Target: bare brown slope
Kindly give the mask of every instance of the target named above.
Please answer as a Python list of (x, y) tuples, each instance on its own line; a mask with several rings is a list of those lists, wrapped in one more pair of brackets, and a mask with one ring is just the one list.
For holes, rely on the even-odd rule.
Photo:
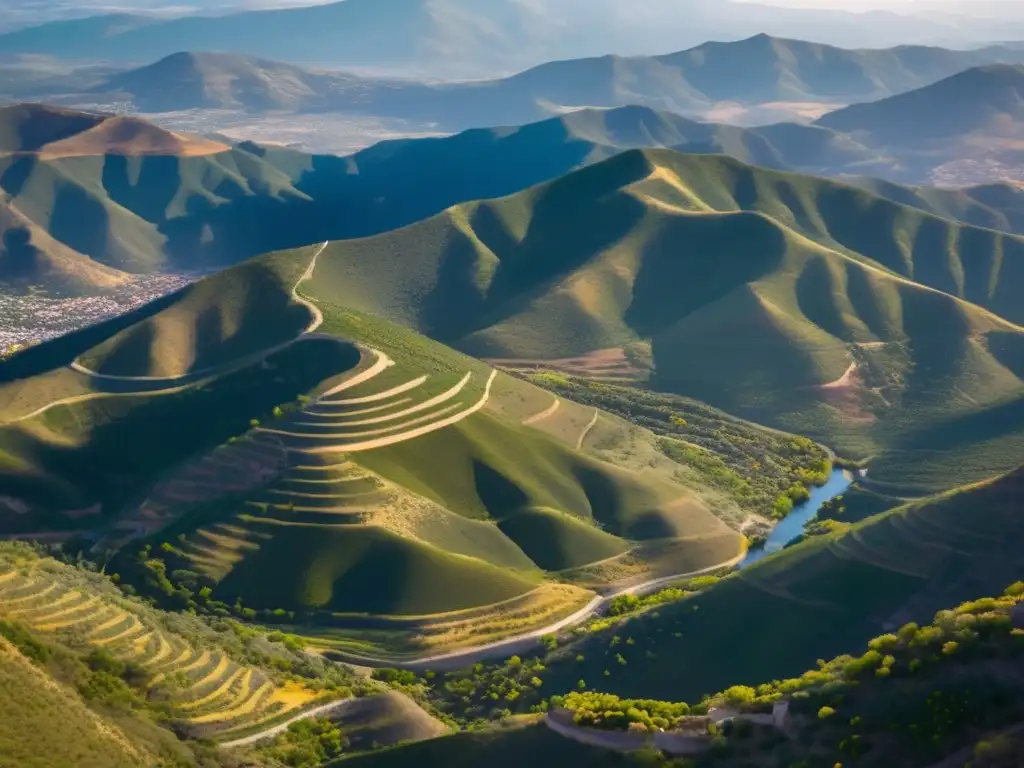
[(39, 151), (45, 145), (71, 137), (95, 127), (107, 118), (104, 114), (90, 113), (38, 104), (27, 103), (0, 108), (0, 153), (31, 152)]
[(137, 118), (71, 110), (39, 104), (26, 103), (0, 109), (0, 154), (38, 153), (44, 159), (114, 154), (127, 156), (148, 155), (201, 156), (229, 150), (228, 146), (209, 140), (168, 131)]
[(118, 116), (110, 117), (87, 131), (44, 146), (39, 153), (43, 159), (83, 156), (108, 155), (168, 155), (190, 157), (215, 154), (230, 149), (227, 145), (200, 138), (168, 131), (136, 118)]

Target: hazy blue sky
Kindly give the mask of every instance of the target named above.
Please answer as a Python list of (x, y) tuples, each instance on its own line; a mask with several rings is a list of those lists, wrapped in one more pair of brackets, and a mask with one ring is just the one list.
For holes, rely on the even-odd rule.
[(905, 11), (938, 8), (962, 12), (976, 12), (979, 5), (997, 9), (1001, 6), (1017, 11), (1023, 0), (969, 0), (740, 0), (744, 2), (756, 2), (764, 4), (806, 8), (824, 8), (848, 10), (885, 9), (897, 11)]

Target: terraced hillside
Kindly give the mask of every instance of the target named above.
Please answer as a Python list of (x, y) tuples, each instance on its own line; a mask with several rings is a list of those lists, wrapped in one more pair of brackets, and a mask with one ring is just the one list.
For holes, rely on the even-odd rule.
[[(508, 421), (498, 409), (520, 409), (519, 398), (544, 398), (530, 387), (452, 353), (443, 353), (442, 368), (412, 364), (407, 350), (397, 347), (396, 358), (371, 347), (353, 374), (321, 390), (286, 416), (257, 426), (245, 437), (158, 485), (136, 515), (123, 518), (117, 525), (131, 531), (159, 508), (173, 512), (181, 502), (203, 498), (235, 456), (275, 472), (271, 481), (217, 499), (164, 530), (169, 572), (181, 568), (199, 572), (214, 585), (213, 597), (256, 608), (296, 610), (308, 620), (345, 622), (344, 614), (439, 615), (431, 632), (453, 641), (463, 620), (511, 613), (513, 626), (546, 617), (554, 621), (583, 606), (591, 597), (585, 590), (542, 584), (542, 571), (556, 572), (618, 557), (646, 539), (678, 542), (663, 565), (684, 572), (698, 570), (738, 554), (737, 537), (709, 514), (699, 495), (653, 473), (643, 478), (580, 454), (573, 447), (588, 425), (571, 419), (578, 406), (567, 404), (562, 440)], [(266, 579), (271, 563), (303, 553), (309, 567)]]
[[(385, 321), (309, 295), (321, 285), (327, 250), (323, 246), (273, 254), (208, 278), (133, 315), (30, 350), (10, 361), (5, 425), (0, 430), (5, 457), (5, 534), (59, 539), (86, 536), (93, 551), (118, 551), (116, 566), (126, 577), (172, 607), (234, 605), (303, 626), (322, 625), (324, 644), (369, 654), (384, 651), (401, 655), (501, 638), (564, 620), (593, 604), (593, 592), (564, 582), (579, 568), (600, 566), (589, 587), (695, 572), (738, 561), (746, 545), (736, 529), (747, 515), (737, 497), (692, 473), (661, 451), (655, 434), (544, 391)], [(138, 444), (163, 428), (170, 437), (152, 450), (138, 451)], [(824, 461), (824, 452), (810, 446), (806, 465)], [(777, 482), (793, 483), (789, 469)]]
[(163, 701), (193, 736), (221, 737), (233, 731), (254, 729), (259, 724), (299, 713), (327, 695), (284, 676), (239, 661), (184, 620), (177, 630), (170, 620), (136, 600), (127, 599), (107, 580), (21, 550), (6, 547), (0, 554), (0, 619), (25, 627), (54, 642), (87, 652), (101, 652), (144, 673), (150, 696)]
[[(940, 477), (969, 451), (1003, 469), (1012, 467), (1021, 424), (1012, 416), (992, 431), (994, 414), (1011, 415), (1022, 395), (1018, 290), (1024, 279), (1024, 239), (959, 224), (835, 182), (755, 169), (725, 158), (648, 151), (626, 153), (509, 198), (460, 206), (394, 233), (331, 244), (309, 293), (316, 298), (374, 311), (468, 352), (520, 369), (571, 358), (628, 356), (631, 368), (645, 369), (654, 388), (688, 395), (741, 415), (810, 434), (858, 457), (879, 454), (875, 479), (918, 494), (985, 477), (966, 463), (955, 477)], [(924, 432), (953, 451), (941, 471), (917, 464), (925, 449)]]

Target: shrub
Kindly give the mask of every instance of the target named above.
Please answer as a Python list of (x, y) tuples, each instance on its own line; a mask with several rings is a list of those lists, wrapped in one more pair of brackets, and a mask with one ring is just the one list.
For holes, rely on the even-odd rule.
[(824, 720), (830, 718), (836, 714), (836, 710), (829, 706), (822, 706), (818, 711), (817, 716), (819, 720)]

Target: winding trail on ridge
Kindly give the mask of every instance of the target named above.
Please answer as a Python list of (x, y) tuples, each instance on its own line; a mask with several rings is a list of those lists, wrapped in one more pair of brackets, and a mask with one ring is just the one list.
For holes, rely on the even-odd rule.
[(227, 749), (250, 745), (261, 741), (276, 737), (287, 730), (289, 726), (299, 721), (319, 716), (327, 713), (345, 709), (361, 700), (357, 697), (353, 697), (335, 701), (298, 714), (276, 725), (248, 736), (218, 744), (222, 748)]
[(647, 595), (667, 584), (683, 579), (691, 578), (738, 565), (747, 556), (745, 551), (739, 555), (721, 563), (690, 572), (661, 577), (623, 588), (609, 594), (596, 596), (583, 608), (553, 624), (502, 640), (446, 653), (406, 660), (388, 660), (337, 651), (331, 651), (342, 663), (350, 663), (368, 667), (384, 667), (417, 670), (430, 669), (436, 671), (457, 669), (496, 658), (501, 658), (527, 651), (540, 643), (540, 638), (580, 624), (608, 608), (613, 600), (624, 595)]
[[(312, 277), (319, 257), (330, 243), (326, 240), (314, 254), (306, 270), (292, 289), (291, 294), (294, 301), (307, 309), (311, 315), (311, 321), (305, 330), (293, 339), (279, 345), (244, 356), (226, 364), (184, 374), (174, 377), (128, 377), (103, 374), (87, 369), (76, 360), (72, 361), (68, 367), (75, 372), (95, 380), (167, 385), (143, 390), (144, 394), (171, 394), (181, 391), (191, 384), (212, 375), (233, 371), (255, 363), (301, 340), (311, 338), (322, 338), (335, 339), (336, 337), (316, 333), (324, 321), (322, 311), (311, 301), (299, 294), (299, 286)], [(55, 407), (98, 399), (134, 394), (129, 392), (91, 392), (58, 399), (32, 411), (2, 423), (12, 424), (31, 419), (40, 415)]]
[[(298, 292), (300, 285), (312, 277), (319, 257), (330, 243), (326, 240), (314, 254), (307, 268), (291, 290), (291, 298), (310, 312), (311, 320), (305, 329), (296, 337), (280, 344), (246, 355), (224, 364), (169, 377), (125, 376), (102, 374), (86, 368), (76, 360), (71, 363), (69, 367), (76, 372), (97, 380), (166, 384), (170, 387), (179, 386), (214, 375), (223, 374), (252, 364), (292, 345), (298, 341), (315, 333), (323, 323), (323, 312), (313, 303)], [(146, 390), (150, 392), (160, 390)]]

